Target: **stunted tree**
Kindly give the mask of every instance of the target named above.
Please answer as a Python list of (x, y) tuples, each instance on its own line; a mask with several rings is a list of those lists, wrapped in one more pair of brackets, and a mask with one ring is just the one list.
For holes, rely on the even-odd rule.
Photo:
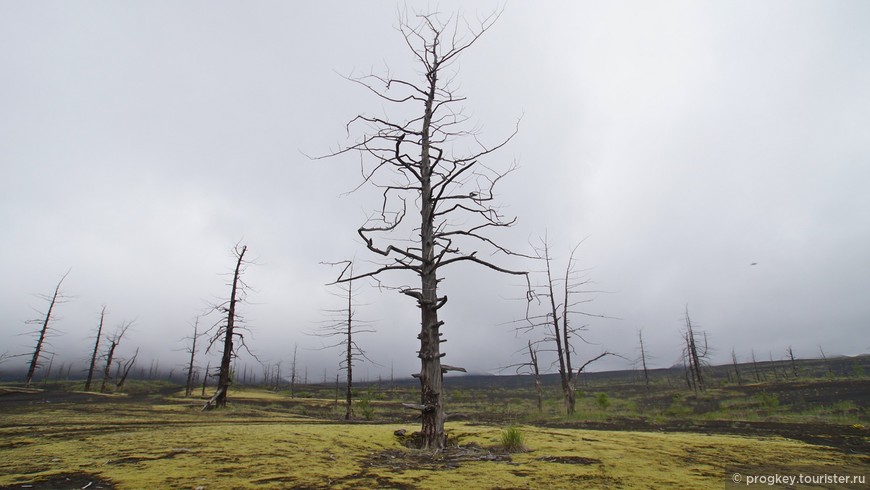
[(693, 391), (705, 391), (706, 387), (703, 369), (705, 363), (708, 356), (708, 349), (706, 332), (700, 332), (702, 335), (702, 342), (698, 342), (696, 329), (693, 325), (689, 314), (688, 307), (686, 307), (685, 314), (685, 329), (683, 333), (684, 347), (683, 354), (687, 364), (688, 374), (688, 382)]
[(215, 394), (202, 409), (206, 410), (211, 407), (221, 408), (226, 406), (228, 389), (231, 381), (231, 367), (232, 361), (237, 355), (235, 340), (238, 338), (238, 347), (245, 347), (244, 337), (241, 324), (242, 320), (237, 309), (239, 304), (245, 300), (249, 288), (241, 278), (249, 262), (244, 259), (247, 249), (246, 245), (240, 247), (237, 243), (233, 249), (233, 255), (236, 260), (230, 283), (230, 297), (225, 301), (215, 306), (214, 310), (220, 313), (221, 317), (212, 328), (214, 332), (209, 344), (209, 350), (215, 345), (222, 345), (221, 363), (219, 367), (217, 387)]
[(52, 295), (45, 295), (39, 294), (36, 296), (48, 302), (48, 306), (47, 311), (40, 318), (26, 322), (32, 324), (41, 324), (40, 329), (36, 333), (37, 341), (25, 379), (25, 386), (29, 386), (37, 370), (40, 366), (39, 361), (45, 347), (49, 332), (50, 324), (55, 306), (68, 300), (61, 291), (61, 285), (71, 270), (68, 270), (59, 280)]
[(102, 332), (106, 311), (106, 306), (103, 304), (101, 311), (97, 332), (95, 338), (95, 343), (85, 385), (85, 391), (90, 391), (92, 386), (93, 376), (99, 351), (100, 340), (102, 336)]
[(743, 383), (741, 374), (739, 370), (737, 357), (734, 348), (732, 348), (731, 356), (732, 358), (732, 363), (738, 385), (742, 385)]
[(438, 312), (447, 302), (447, 296), (439, 296), (438, 285), (446, 267), (461, 263), (473, 263), (505, 274), (522, 275), (527, 273), (496, 265), (493, 254), (513, 254), (490, 237), (491, 230), (510, 226), (515, 220), (505, 218), (495, 203), (494, 188), (516, 165), (500, 171), (482, 161), (508, 142), (516, 132), (493, 144), (485, 143), (470, 126), (461, 106), (466, 99), (457, 93), (456, 63), (462, 53), (475, 44), (497, 19), (495, 13), (472, 25), (460, 17), (441, 18), (438, 14), (410, 15), (406, 12), (400, 15), (398, 28), (416, 63), (417, 78), (375, 74), (347, 77), (366, 89), (395, 110), (393, 118), (360, 114), (348, 122), (348, 134), (359, 134), (356, 139), (328, 156), (358, 151), (363, 183), (379, 189), (381, 205), (357, 231), (368, 250), (384, 260), (366, 272), (346, 271), (336, 279), (338, 283), (369, 277), (380, 281), (385, 273), (402, 272), (415, 274), (420, 286), (405, 285), (395, 289), (415, 299), (421, 312), (420, 349), (421, 370), (415, 376), (420, 379), (421, 392), (420, 403), (404, 405), (421, 411), (422, 426), (420, 444), (422, 448), (442, 449), (446, 445), (443, 373), (454, 368), (441, 363), (442, 324)]
[(786, 351), (788, 355), (793, 375), (796, 379), (799, 377), (797, 366), (792, 346), (788, 346)]
[(109, 341), (109, 348), (106, 355), (106, 360), (100, 392), (105, 392), (107, 383), (111, 378), (111, 366), (115, 358), (116, 350), (129, 328), (133, 325), (133, 321), (124, 321), (119, 325), (114, 333), (106, 339)]
[(298, 344), (294, 344), (293, 354), (291, 362), (290, 390), (291, 398), (295, 398), (295, 390), (297, 379), (297, 362)]
[(645, 385), (648, 389), (650, 384), (650, 380), (647, 365), (647, 354), (644, 346), (643, 335), (643, 330), (638, 328), (638, 334), (640, 357), (640, 363), (644, 377)]
[[(324, 310), (330, 318), (323, 323), (315, 334), (323, 338), (338, 339), (331, 344), (323, 347), (324, 349), (342, 347), (342, 359), (339, 364), (340, 369), (345, 371), (346, 375), (345, 397), (346, 405), (345, 419), (350, 420), (353, 416), (352, 396), (353, 378), (353, 367), (358, 361), (367, 360), (371, 362), (357, 341), (357, 335), (365, 333), (372, 333), (376, 332), (371, 327), (371, 322), (357, 317), (356, 311), (359, 304), (356, 299), (357, 293), (354, 289), (354, 280), (336, 284), (340, 291), (331, 293), (341, 298), (344, 304), (341, 308)], [(343, 265), (343, 273), (353, 278), (353, 261), (344, 261), (328, 265)]]
[(195, 358), (197, 347), (197, 341), (201, 335), (198, 328), (200, 317), (196, 316), (193, 328), (193, 334), (185, 339), (191, 342), (189, 347), (187, 347), (187, 351), (190, 355), (188, 366), (186, 383), (185, 396), (190, 397), (193, 391), (195, 363)]
[(592, 317), (605, 318), (605, 316), (586, 312), (580, 309), (582, 304), (589, 303), (592, 299), (583, 295), (598, 292), (588, 288), (592, 282), (577, 270), (574, 256), (579, 244), (571, 250), (563, 277), (554, 276), (551, 264), (552, 260), (548, 242), (545, 237), (536, 248), (537, 256), (545, 263), (546, 282), (536, 288), (536, 297), (544, 299), (544, 308), (541, 314), (528, 314), (525, 320), (525, 324), (521, 329), (528, 331), (543, 329), (545, 342), (552, 342), (553, 348), (557, 356), (557, 363), (566, 411), (569, 415), (575, 413), (576, 397), (576, 380), (588, 365), (606, 356), (614, 354), (606, 350), (583, 364), (574, 371), (572, 356), (576, 353), (572, 342), (575, 338), (586, 343), (581, 333), (587, 329), (587, 324), (574, 324), (573, 317)]
[[(754, 350), (754, 349), (751, 352), (751, 360), (753, 368), (755, 382), (757, 383), (761, 381), (761, 378), (756, 357)], [(766, 381), (766, 377), (765, 375), (765, 379)]]
[(133, 367), (138, 356), (139, 348), (137, 348), (132, 358), (128, 360), (124, 361), (118, 361), (118, 367), (117, 376), (118, 380), (116, 383), (116, 391), (122, 390), (129, 374)]

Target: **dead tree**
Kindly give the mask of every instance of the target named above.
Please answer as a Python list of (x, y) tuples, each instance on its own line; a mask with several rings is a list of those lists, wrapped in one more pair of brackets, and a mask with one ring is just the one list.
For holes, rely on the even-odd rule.
[(696, 339), (696, 330), (691, 321), (689, 314), (688, 307), (686, 307), (685, 314), (685, 330), (683, 333), (683, 339), (685, 343), (684, 354), (688, 364), (689, 376), (693, 390), (705, 391), (706, 387), (703, 369), (708, 353), (708, 349), (706, 333), (702, 331), (703, 339), (703, 344), (699, 344)]
[(290, 387), (290, 391), (291, 399), (295, 397), (295, 390), (297, 378), (297, 362), (298, 344), (294, 344), (294, 348), (293, 353), (291, 365)]
[(103, 304), (101, 311), (97, 334), (96, 333), (95, 343), (85, 385), (85, 391), (90, 391), (93, 379), (93, 376), (98, 355), (100, 342), (106, 311), (106, 306)]
[(237, 310), (238, 305), (245, 300), (249, 288), (242, 278), (246, 266), (250, 263), (244, 259), (247, 249), (246, 245), (241, 247), (237, 244), (233, 249), (233, 254), (236, 260), (231, 282), (227, 285), (231, 288), (229, 299), (213, 308), (223, 315), (212, 328), (214, 333), (210, 340), (209, 349), (219, 343), (222, 347), (221, 363), (218, 372), (218, 381), (215, 394), (209, 402), (205, 405), (204, 410), (211, 407), (220, 408), (225, 407), (227, 402), (227, 393), (231, 380), (231, 362), (237, 355), (235, 339), (239, 339), (238, 346), (246, 348), (242, 331), (241, 318)]
[(207, 383), (209, 375), (210, 369), (210, 363), (209, 361), (203, 375), (203, 379), (201, 391), (201, 397), (204, 397), (206, 394)]
[(819, 344), (819, 351), (824, 364), (825, 365), (828, 372), (828, 376), (833, 376), (833, 371), (829, 362), (821, 346)]
[(197, 341), (200, 335), (198, 330), (199, 316), (196, 316), (194, 326), (194, 331), (192, 336), (186, 338), (191, 340), (191, 345), (186, 349), (190, 354), (187, 376), (185, 396), (190, 397), (193, 391), (195, 360)]
[[(371, 361), (360, 346), (356, 339), (359, 334), (376, 332), (371, 327), (370, 321), (360, 319), (356, 315), (357, 307), (361, 305), (356, 300), (357, 293), (354, 289), (355, 281), (351, 280), (346, 282), (337, 284), (339, 291), (330, 293), (342, 299), (343, 307), (336, 309), (328, 309), (324, 311), (330, 318), (323, 323), (314, 334), (324, 338), (339, 339), (333, 343), (322, 347), (324, 349), (340, 347), (342, 359), (339, 363), (339, 369), (346, 371), (346, 379), (345, 394), (346, 408), (345, 419), (350, 420), (353, 416), (352, 398), (353, 376), (353, 366), (363, 360)], [(337, 263), (332, 263), (328, 265), (343, 265), (346, 270), (341, 273), (353, 277), (353, 261), (344, 261)]]
[[(529, 361), (510, 365), (499, 368), (499, 372), (507, 369), (514, 368), (517, 375), (530, 374), (533, 376), (536, 395), (536, 405), (538, 412), (542, 412), (543, 394), (542, 384), (539, 367), (537, 347), (529, 339), (528, 346)], [(514, 356), (521, 352), (517, 351)]]
[(769, 364), (772, 370), (773, 370), (774, 376), (775, 381), (779, 381), (779, 374), (777, 370), (776, 362), (775, 362), (771, 352), (769, 352)]
[(576, 352), (571, 340), (575, 338), (587, 344), (581, 333), (588, 328), (585, 324), (574, 325), (573, 316), (607, 318), (602, 315), (588, 313), (579, 309), (580, 305), (590, 302), (591, 299), (582, 295), (599, 292), (588, 288), (592, 283), (576, 269), (576, 261), (574, 257), (579, 244), (572, 249), (565, 268), (564, 277), (554, 277), (551, 264), (552, 260), (548, 242), (545, 237), (536, 248), (537, 257), (545, 263), (546, 282), (537, 288), (536, 297), (545, 299), (546, 303), (543, 313), (536, 315), (527, 314), (522, 330), (529, 331), (536, 329), (543, 329), (545, 333), (544, 341), (553, 343), (556, 354), (566, 413), (570, 415), (575, 413), (576, 400), (575, 396), (577, 379), (586, 366), (606, 356), (616, 354), (606, 351), (588, 361), (575, 371), (572, 364), (572, 357)]
[(29, 386), (34, 376), (36, 371), (40, 366), (39, 360), (45, 346), (49, 331), (49, 327), (54, 309), (57, 304), (64, 303), (67, 299), (61, 291), (61, 286), (70, 271), (68, 270), (60, 279), (57, 284), (54, 293), (50, 296), (40, 294), (36, 296), (50, 303), (46, 312), (40, 319), (31, 320), (26, 323), (41, 324), (41, 329), (36, 333), (37, 341), (26, 376), (25, 382), (25, 386)]
[(794, 378), (798, 378), (798, 372), (796, 362), (793, 351), (792, 346), (787, 347), (787, 353), (789, 357), (792, 370)]
[(735, 373), (736, 378), (738, 385), (742, 385), (742, 379), (741, 374), (738, 367), (737, 357), (734, 348), (732, 348), (731, 356), (732, 358), (732, 362)]
[[(755, 382), (757, 383), (761, 381), (761, 378), (755, 353), (753, 348), (751, 352), (751, 356)], [(766, 376), (765, 379), (766, 381)]]
[(528, 346), (530, 358), (530, 365), (532, 369), (535, 384), (536, 400), (536, 405), (538, 412), (542, 412), (542, 407), (543, 391), (536, 349), (533, 349), (531, 341), (529, 341)]
[(119, 367), (119, 371), (120, 375), (118, 380), (116, 384), (116, 391), (122, 390), (126, 380), (138, 356), (139, 349), (137, 348), (132, 358), (122, 363)]
[(127, 331), (134, 323), (130, 321), (128, 322), (122, 322), (113, 334), (106, 339), (109, 341), (109, 348), (106, 355), (106, 362), (101, 385), (100, 392), (105, 392), (107, 383), (111, 378), (111, 366), (115, 356), (116, 350)]
[(643, 340), (642, 329), (639, 329), (638, 332), (639, 345), (641, 366), (642, 367), (645, 384), (646, 388), (649, 389), (650, 383), (649, 375), (646, 361), (647, 357), (645, 349)]
[[(419, 79), (374, 74), (349, 78), (404, 114), (410, 109), (419, 112), (408, 119), (358, 115), (347, 124), (349, 134), (359, 128), (360, 137), (326, 157), (357, 151), (360, 155), (362, 182), (380, 190), (381, 205), (357, 231), (368, 250), (385, 260), (366, 272), (340, 275), (337, 283), (372, 277), (381, 287), (384, 273), (411, 272), (419, 281), (419, 287), (405, 285), (394, 289), (415, 299), (421, 311), (420, 350), (421, 370), (414, 375), (419, 378), (421, 389), (420, 403), (404, 405), (421, 411), (422, 426), (420, 444), (422, 448), (440, 449), (446, 446), (443, 372), (456, 368), (442, 364), (440, 310), (448, 300), (436, 290), (447, 266), (462, 263), (474, 263), (502, 273), (523, 275), (527, 273), (499, 266), (488, 258), (497, 253), (512, 255), (510, 251), (488, 236), (491, 229), (509, 227), (514, 221), (505, 218), (495, 204), (494, 187), (515, 165), (500, 173), (481, 161), (506, 144), (516, 132), (492, 146), (484, 143), (472, 129), (465, 129), (468, 119), (459, 106), (466, 100), (456, 93), (455, 63), (495, 22), (497, 14), (490, 15), (474, 26), (457, 17), (442, 21), (437, 14), (408, 16), (406, 12), (399, 20), (399, 30), (418, 65)], [(408, 211), (419, 211), (419, 219), (410, 219)]]

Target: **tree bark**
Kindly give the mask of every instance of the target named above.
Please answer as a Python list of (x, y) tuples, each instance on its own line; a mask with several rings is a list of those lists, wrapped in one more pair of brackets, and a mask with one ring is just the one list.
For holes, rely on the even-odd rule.
[(92, 354), (85, 386), (85, 391), (90, 391), (92, 383), (94, 371), (98, 354), (98, 352), (106, 310), (106, 306), (102, 306), (101, 314), (95, 341), (94, 349)]
[(237, 248), (237, 262), (234, 271), (230, 298), (227, 313), (227, 317), (224, 335), (223, 349), (218, 379), (217, 392), (214, 404), (215, 408), (221, 408), (226, 407), (227, 401), (227, 393), (230, 383), (230, 373), (231, 363), (234, 353), (234, 333), (236, 316), (237, 296), (239, 288), (240, 271), (243, 263), (243, 259), (247, 249), (246, 245), (239, 250)]
[(25, 381), (25, 386), (28, 388), (32, 380), (39, 365), (39, 358), (42, 352), (51, 319), (52, 312), (60, 296), (60, 288), (62, 283), (69, 273), (69, 270), (60, 279), (50, 300), (48, 309), (39, 332), (37, 342), (28, 370)]
[(537, 354), (533, 348), (530, 340), (528, 346), (530, 357), (530, 364), (533, 370), (536, 398), (536, 405), (538, 412), (542, 412), (542, 402), (543, 394), (542, 385), (538, 363)]
[(185, 396), (190, 397), (192, 393), (193, 387), (194, 362), (195, 358), (196, 347), (198, 336), (198, 327), (199, 317), (195, 319), (194, 332), (192, 339), (192, 344), (190, 348), (190, 355), (187, 375)]

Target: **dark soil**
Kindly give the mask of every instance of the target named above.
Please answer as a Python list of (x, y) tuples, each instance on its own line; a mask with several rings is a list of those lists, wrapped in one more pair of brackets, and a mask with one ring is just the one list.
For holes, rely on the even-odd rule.
[(867, 430), (846, 426), (817, 423), (813, 424), (758, 421), (744, 422), (721, 420), (699, 421), (681, 421), (677, 420), (652, 424), (643, 419), (624, 418), (600, 422), (581, 421), (566, 423), (543, 423), (538, 425), (545, 427), (560, 428), (571, 428), (595, 430), (612, 430), (682, 432), (770, 437), (777, 436), (798, 440), (811, 444), (829, 446), (850, 454), (861, 454), (870, 455), (870, 445), (867, 441)]
[(84, 473), (67, 473), (55, 475), (31, 482), (11, 485), (12, 486), (0, 486), (0, 490), (23, 489), (50, 490), (77, 490), (81, 489), (94, 490), (103, 490), (115, 488), (111, 481), (97, 476)]

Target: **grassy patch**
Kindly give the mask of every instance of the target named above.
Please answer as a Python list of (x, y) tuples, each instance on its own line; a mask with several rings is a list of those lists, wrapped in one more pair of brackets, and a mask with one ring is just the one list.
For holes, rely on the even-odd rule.
[[(448, 432), (459, 445), (437, 453), (407, 449), (393, 433), (397, 429), (416, 430), (416, 421), (403, 424), (349, 424), (292, 414), (300, 407), (332, 406), (332, 400), (306, 399), (304, 404), (267, 391), (233, 391), (229, 409), (202, 413), (200, 400), (111, 397), (93, 397), (90, 402), (23, 404), (16, 409), (1, 405), (0, 444), (0, 487), (82, 475), (112, 483), (117, 488), (387, 488), (644, 488), (655, 487), (700, 488), (725, 486), (727, 468), (752, 468), (763, 472), (768, 461), (775, 461), (781, 473), (791, 468), (857, 474), (866, 470), (867, 458), (785, 439), (676, 433), (557, 429), (518, 424), (504, 431), (496, 424), (448, 422)], [(593, 395), (583, 398), (582, 409), (603, 413)], [(512, 453), (492, 449), (506, 446), (527, 447), (529, 451)], [(608, 413), (620, 407), (620, 402), (612, 397)], [(852, 406), (840, 405), (830, 410), (853, 411)], [(381, 409), (389, 402), (373, 401)]]

